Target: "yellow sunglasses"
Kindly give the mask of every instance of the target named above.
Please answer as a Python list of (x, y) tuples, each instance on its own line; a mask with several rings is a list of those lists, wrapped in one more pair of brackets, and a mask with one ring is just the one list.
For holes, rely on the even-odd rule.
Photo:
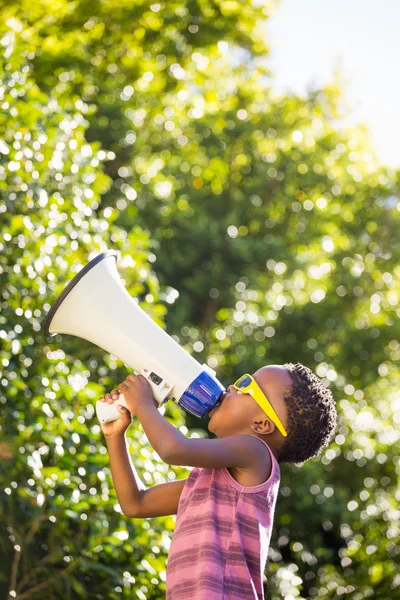
[(274, 409), (253, 377), (248, 374), (243, 374), (232, 386), (239, 391), (250, 394), (263, 410), (277, 426), (282, 435), (286, 437), (287, 433)]

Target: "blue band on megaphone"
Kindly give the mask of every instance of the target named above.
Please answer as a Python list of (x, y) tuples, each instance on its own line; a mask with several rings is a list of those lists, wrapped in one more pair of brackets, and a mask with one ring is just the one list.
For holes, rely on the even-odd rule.
[(177, 403), (186, 411), (200, 418), (204, 417), (215, 405), (225, 389), (219, 381), (209, 375), (207, 372), (204, 371), (196, 378), (192, 382), (179, 399)]

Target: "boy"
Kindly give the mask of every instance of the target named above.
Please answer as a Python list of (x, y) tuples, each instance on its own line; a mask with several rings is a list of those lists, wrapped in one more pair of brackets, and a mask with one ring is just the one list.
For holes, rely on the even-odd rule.
[[(218, 439), (188, 439), (159, 413), (149, 384), (143, 376), (131, 375), (115, 390), (99, 400), (110, 402), (117, 401), (120, 392), (124, 394), (129, 410), (119, 408), (122, 418), (102, 426), (107, 442), (113, 479), (122, 510), (128, 517), (143, 518), (177, 514), (176, 525), (168, 557), (167, 572), (167, 600), (264, 600), (263, 577), (273, 524), (275, 507), (280, 481), (279, 462), (301, 463), (319, 454), (332, 438), (337, 424), (336, 406), (331, 392), (309, 368), (300, 363), (264, 366), (252, 375), (245, 375), (227, 389), (220, 404), (210, 411), (209, 430), (217, 435)], [(138, 416), (151, 445), (167, 464), (194, 467), (187, 479), (158, 485), (147, 489), (139, 479), (127, 453), (124, 434), (131, 421), (131, 414)]]

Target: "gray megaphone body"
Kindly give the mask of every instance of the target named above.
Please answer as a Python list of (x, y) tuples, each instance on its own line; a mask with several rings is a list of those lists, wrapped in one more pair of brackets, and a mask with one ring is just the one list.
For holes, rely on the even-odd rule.
[[(201, 365), (147, 315), (127, 292), (119, 276), (116, 264), (119, 255), (118, 251), (110, 250), (100, 254), (86, 265), (70, 282), (59, 296), (47, 315), (44, 324), (44, 331), (47, 336), (61, 333), (73, 335), (91, 342), (117, 357), (136, 372), (145, 376), (149, 382), (155, 399), (160, 406), (169, 400), (175, 401), (186, 411), (200, 418), (206, 416), (217, 403), (226, 389), (215, 377), (215, 372), (207, 365)], [(114, 404), (96, 401), (96, 413), (100, 422), (105, 423), (121, 418)], [(125, 398), (120, 394), (118, 403), (126, 406)]]

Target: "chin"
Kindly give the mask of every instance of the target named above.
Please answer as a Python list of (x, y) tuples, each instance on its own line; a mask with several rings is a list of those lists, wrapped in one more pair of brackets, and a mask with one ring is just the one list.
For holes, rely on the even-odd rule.
[(208, 423), (207, 428), (209, 432), (215, 434), (213, 435), (218, 435), (215, 428), (215, 424), (211, 422), (212, 420), (211, 418), (210, 421)]

